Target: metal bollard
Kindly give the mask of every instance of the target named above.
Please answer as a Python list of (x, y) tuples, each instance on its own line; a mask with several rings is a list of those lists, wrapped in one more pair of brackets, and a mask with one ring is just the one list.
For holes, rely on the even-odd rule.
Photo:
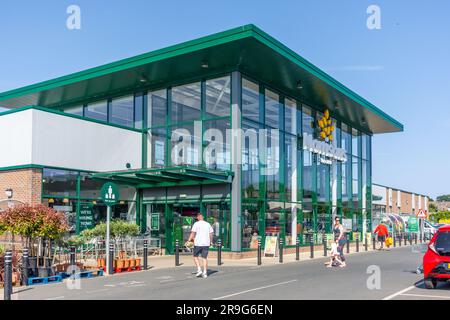
[(408, 236), (411, 247), (413, 242), (412, 236), (411, 232)]
[(368, 251), (368, 240), (366, 235), (365, 237), (365, 242), (364, 247), (365, 245), (365, 251)]
[(393, 237), (393, 246), (395, 249), (396, 245), (396, 237), (394, 233), (392, 239)]
[(299, 261), (300, 259), (300, 240), (297, 236), (296, 243), (296, 261)]
[(346, 253), (349, 254), (350, 252), (350, 242), (347, 238), (346, 243)]
[(179, 266), (179, 241), (178, 238), (175, 242), (175, 266)]
[(402, 241), (400, 233), (398, 236), (399, 243), (399, 247), (403, 246), (402, 245)]
[(310, 257), (311, 259), (314, 258), (314, 243), (313, 236), (311, 233), (310, 238)]
[(217, 247), (218, 245), (217, 252), (217, 262), (218, 266), (222, 265), (222, 240), (220, 239), (218, 239), (218, 242)]
[(372, 238), (372, 244), (373, 250), (376, 250), (376, 239), (374, 235)]
[(404, 245), (407, 246), (407, 236), (408, 235), (404, 234), (403, 233)]
[(148, 269), (148, 240), (146, 239), (144, 239), (143, 246), (143, 269), (146, 270)]
[(257, 265), (261, 265), (262, 263), (262, 255), (261, 240), (262, 239), (258, 238), (258, 242), (257, 255)]
[(114, 260), (114, 243), (112, 242), (110, 242), (109, 247), (109, 260), (108, 271), (108, 275), (112, 275), (114, 272), (113, 268), (114, 268), (113, 262)]
[(356, 252), (359, 252), (359, 235), (356, 239)]
[(23, 250), (23, 254), (22, 259), (23, 259), (22, 264), (22, 285), (28, 286), (28, 270), (29, 263), (28, 265), (29, 250), (28, 248), (24, 248)]
[(323, 256), (326, 257), (327, 257), (327, 242), (325, 236), (323, 239), (323, 248), (324, 252)]
[(74, 246), (70, 246), (70, 265), (72, 266), (76, 265), (76, 247)]
[(4, 256), (4, 300), (11, 300), (12, 288), (12, 252), (11, 250), (7, 250)]
[(415, 233), (414, 235), (414, 239), (416, 246), (417, 244), (417, 233)]
[(280, 236), (279, 243), (279, 263), (283, 263), (283, 240)]
[(424, 242), (422, 240), (422, 232), (420, 235), (420, 243)]

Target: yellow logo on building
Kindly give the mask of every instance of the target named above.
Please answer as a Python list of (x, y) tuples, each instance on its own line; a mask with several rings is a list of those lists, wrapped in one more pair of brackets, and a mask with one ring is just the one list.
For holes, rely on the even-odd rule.
[(332, 142), (333, 140), (333, 133), (335, 128), (334, 127), (332, 120), (331, 121), (329, 110), (325, 110), (324, 115), (321, 119), (318, 119), (318, 121), (319, 137), (327, 142)]

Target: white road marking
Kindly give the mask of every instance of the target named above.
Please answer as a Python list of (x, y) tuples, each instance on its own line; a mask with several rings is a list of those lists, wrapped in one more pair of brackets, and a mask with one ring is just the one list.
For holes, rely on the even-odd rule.
[[(417, 287), (414, 285), (402, 290), (395, 293), (382, 299), (383, 300), (390, 300), (394, 298), (399, 295), (403, 294)], [(422, 282), (417, 283), (419, 284)]]
[(100, 289), (88, 291), (85, 292), (87, 293), (90, 294), (88, 293), (93, 293), (105, 291), (106, 291), (110, 290), (108, 289), (104, 288), (106, 289)]
[(260, 290), (277, 286), (281, 285), (298, 281), (297, 279), (296, 279), (288, 281), (265, 286), (256, 288), (243, 291), (227, 295), (215, 298), (212, 299), (214, 300), (218, 300), (223, 299), (234, 296), (247, 293), (250, 292)]
[(52, 300), (63, 299), (66, 297), (62, 296), (56, 296), (58, 297), (47, 298), (44, 300)]
[(403, 296), (409, 296), (418, 297), (433, 298), (446, 299), (450, 299), (450, 296), (445, 296), (429, 295), (413, 294), (409, 294), (405, 293), (407, 294), (400, 294)]

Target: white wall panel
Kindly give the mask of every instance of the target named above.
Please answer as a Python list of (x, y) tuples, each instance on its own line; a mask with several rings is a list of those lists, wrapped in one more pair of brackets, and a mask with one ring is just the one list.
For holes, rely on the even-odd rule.
[(127, 162), (135, 169), (141, 167), (142, 137), (140, 133), (120, 128), (37, 110), (33, 110), (33, 130), (32, 163), (46, 166), (50, 166), (97, 171), (125, 170)]
[(31, 164), (32, 158), (32, 109), (0, 116), (0, 167), (4, 167)]

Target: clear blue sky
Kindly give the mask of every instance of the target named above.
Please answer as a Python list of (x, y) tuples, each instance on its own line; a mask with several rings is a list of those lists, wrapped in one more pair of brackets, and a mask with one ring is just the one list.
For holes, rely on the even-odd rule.
[[(450, 2), (446, 0), (423, 1), (387, 0), (308, 1), (304, 0), (284, 1), (233, 1), (198, 0), (192, 1), (147, 1), (65, 0), (45, 1), (3, 0), (0, 6), (0, 91), (4, 91), (138, 54), (249, 23), (253, 23), (406, 125), (404, 133), (375, 136), (373, 146), (373, 181), (379, 183), (434, 196), (450, 192), (449, 146), (450, 114)], [(82, 30), (67, 30), (66, 25), (66, 8), (73, 3), (81, 7)], [(369, 30), (366, 26), (367, 6), (375, 4), (381, 7), (382, 30)]]

